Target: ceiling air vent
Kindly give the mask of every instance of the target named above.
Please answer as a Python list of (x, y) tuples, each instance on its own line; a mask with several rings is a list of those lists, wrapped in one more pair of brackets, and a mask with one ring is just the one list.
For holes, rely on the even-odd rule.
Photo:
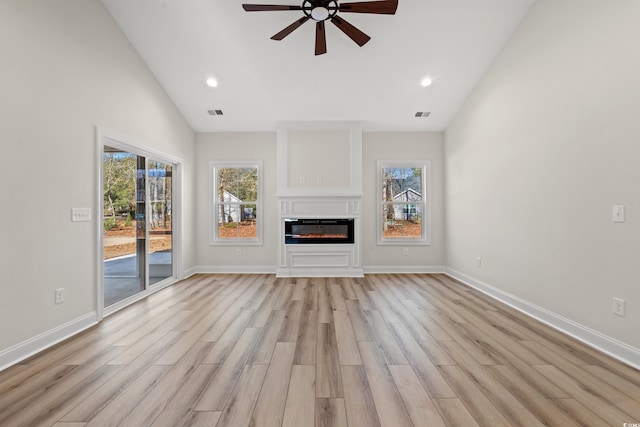
[(218, 109), (216, 110), (208, 110), (208, 114), (214, 116), (219, 116), (223, 115), (223, 111)]
[(431, 112), (416, 112), (415, 115), (415, 117), (421, 117), (425, 118), (430, 116)]

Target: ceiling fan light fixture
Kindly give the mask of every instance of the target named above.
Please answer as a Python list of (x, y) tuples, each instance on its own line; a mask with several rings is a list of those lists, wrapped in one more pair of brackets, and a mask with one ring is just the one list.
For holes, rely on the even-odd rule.
[(311, 16), (313, 20), (318, 21), (323, 21), (328, 19), (330, 15), (330, 13), (328, 9), (324, 7), (314, 7), (311, 11)]

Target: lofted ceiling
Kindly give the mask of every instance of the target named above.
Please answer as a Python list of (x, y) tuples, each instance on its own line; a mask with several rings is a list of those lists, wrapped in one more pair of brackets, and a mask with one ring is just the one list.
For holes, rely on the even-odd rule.
[[(327, 54), (314, 56), (315, 24), (310, 20), (280, 42), (269, 38), (304, 15), (299, 11), (244, 12), (241, 0), (101, 0), (186, 119), (196, 132), (274, 130), (278, 121), (362, 121), (365, 131), (441, 131), (445, 129), (528, 11), (535, 0), (400, 0), (396, 15), (338, 14), (372, 38), (361, 48), (332, 24), (326, 24)], [(251, 0), (246, 3), (301, 5), (303, 0)], [(212, 88), (205, 84), (210, 76), (217, 80), (219, 86)], [(434, 82), (428, 87), (422, 87), (420, 81), (427, 76)], [(222, 110), (223, 115), (210, 115), (207, 110)], [(431, 113), (426, 117), (415, 117), (417, 111)]]

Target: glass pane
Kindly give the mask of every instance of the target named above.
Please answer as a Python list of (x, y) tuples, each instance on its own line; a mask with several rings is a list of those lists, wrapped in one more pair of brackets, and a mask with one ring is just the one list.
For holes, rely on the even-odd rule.
[(217, 196), (219, 201), (222, 202), (233, 199), (238, 200), (237, 195), (238, 191), (237, 186), (237, 168), (217, 168)]
[(348, 235), (348, 225), (338, 225), (316, 224), (312, 225), (301, 224), (292, 226), (292, 233), (293, 237), (310, 239), (323, 238), (340, 238), (345, 239)]
[(145, 161), (143, 157), (104, 145), (103, 158), (103, 247), (104, 259), (103, 263), (104, 277), (104, 306), (107, 307), (145, 289), (145, 214)]
[(382, 237), (386, 239), (418, 239), (422, 238), (422, 204), (398, 203), (382, 204), (382, 225), (383, 223)]
[(238, 229), (238, 238), (257, 239), (257, 205), (253, 204), (245, 204), (241, 206), (241, 220)]
[(238, 237), (238, 227), (240, 220), (240, 211), (241, 213), (240, 205), (236, 204), (219, 204), (218, 221), (218, 237), (221, 239), (234, 239)]
[(381, 172), (382, 186), (382, 192), (381, 197), (384, 202), (397, 202), (418, 201), (422, 200), (422, 168), (390, 168), (384, 167)]
[(238, 184), (238, 188), (237, 197), (243, 202), (253, 202), (257, 201), (258, 194), (258, 173), (257, 168), (237, 168)]
[(149, 179), (149, 201), (150, 205), (149, 232), (149, 283), (153, 284), (173, 276), (172, 237), (172, 166), (161, 162), (150, 160), (148, 173)]

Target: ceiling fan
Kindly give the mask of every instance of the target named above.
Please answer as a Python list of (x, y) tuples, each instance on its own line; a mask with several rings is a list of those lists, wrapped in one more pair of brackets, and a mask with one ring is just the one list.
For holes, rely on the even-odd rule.
[(280, 41), (310, 19), (316, 22), (315, 55), (321, 55), (327, 52), (326, 44), (325, 21), (330, 21), (361, 47), (369, 41), (370, 37), (339, 16), (338, 13), (354, 13), (385, 14), (394, 15), (397, 9), (398, 0), (386, 0), (340, 3), (336, 0), (304, 0), (301, 6), (287, 5), (243, 4), (244, 10), (248, 12), (263, 11), (302, 11), (305, 15), (270, 38)]

